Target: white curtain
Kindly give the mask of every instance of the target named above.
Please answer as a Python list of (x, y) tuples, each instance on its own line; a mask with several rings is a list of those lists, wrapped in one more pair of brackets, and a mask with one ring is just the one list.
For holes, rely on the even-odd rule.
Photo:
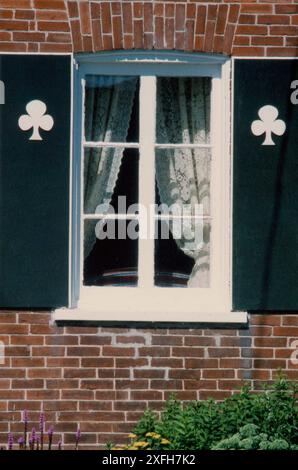
[[(210, 80), (206, 78), (159, 78), (157, 89), (157, 143), (209, 144), (210, 140)], [(193, 207), (198, 204), (203, 205), (203, 216), (210, 216), (210, 176), (211, 154), (208, 149), (197, 149), (158, 149), (156, 155), (156, 176), (161, 203), (170, 206), (174, 204), (182, 207), (186, 205)], [(189, 227), (189, 220), (182, 223), (184, 236), (175, 240), (179, 248), (187, 255), (194, 259), (195, 263), (188, 282), (188, 287), (209, 287), (210, 255), (210, 222), (204, 222), (202, 243), (190, 246), (189, 233), (186, 237), (188, 228), (193, 232), (194, 226)], [(192, 220), (192, 223), (201, 223), (197, 221)]]
[[(137, 77), (88, 77), (85, 100), (85, 137), (87, 141), (122, 142), (126, 141), (137, 83)], [(84, 210), (85, 214), (106, 213), (113, 194), (121, 164), (124, 148), (101, 147), (103, 148), (86, 148), (84, 159)], [(84, 253), (85, 258), (89, 255), (96, 240), (93, 224), (85, 224)]]

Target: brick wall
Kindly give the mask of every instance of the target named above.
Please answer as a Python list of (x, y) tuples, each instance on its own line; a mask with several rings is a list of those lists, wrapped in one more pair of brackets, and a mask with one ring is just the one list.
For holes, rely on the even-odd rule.
[[(47, 420), (55, 423), (65, 445), (73, 441), (73, 434), (79, 421), (83, 432), (82, 441), (86, 447), (95, 447), (108, 441), (122, 441), (134, 422), (148, 405), (159, 411), (170, 392), (176, 392), (183, 400), (202, 399), (212, 396), (220, 400), (240, 387), (243, 379), (251, 381), (257, 390), (263, 382), (274, 379), (278, 368), (283, 368), (291, 379), (298, 380), (298, 367), (291, 359), (294, 349), (294, 341), (298, 339), (298, 315), (251, 315), (249, 330), (189, 329), (153, 330), (77, 327), (59, 327), (52, 325), (50, 313), (0, 312), (0, 341), (5, 343), (5, 363), (0, 365), (0, 442), (7, 442), (7, 431), (20, 432), (21, 409), (28, 409), (33, 420), (37, 422), (40, 409), (46, 411)], [(44, 52), (97, 51), (113, 49), (173, 49), (256, 56), (295, 56), (297, 52), (298, 3), (290, 0), (210, 1), (174, 1), (154, 2), (122, 1), (0, 0), (0, 52)]]
[(69, 1), (57, 0), (0, 0), (0, 51), (43, 52), (97, 51), (115, 49), (171, 49), (221, 53), (245, 56), (297, 56), (298, 9), (298, 2), (294, 0), (259, 0), (239, 1), (235, 0), (185, 1), (103, 1), (73, 0)]
[(78, 421), (82, 430), (82, 445), (89, 447), (103, 445), (106, 441), (122, 442), (146, 407), (160, 410), (165, 399), (174, 391), (182, 400), (214, 398), (222, 399), (238, 389), (245, 379), (257, 389), (266, 381), (271, 381), (276, 375), (278, 368), (282, 368), (292, 380), (298, 380), (298, 366), (292, 362), (293, 342), (298, 339), (298, 315), (251, 315), (249, 330), (189, 329), (154, 329), (150, 330), (85, 327), (58, 327), (51, 324), (50, 313), (22, 313), (2, 312), (0, 320), (0, 340), (5, 343), (5, 363), (0, 366), (0, 442), (6, 442), (8, 430), (16, 434), (20, 429), (21, 410), (26, 408), (37, 426), (40, 410), (45, 410), (47, 420), (56, 423), (57, 439), (61, 437), (66, 445), (72, 443)]

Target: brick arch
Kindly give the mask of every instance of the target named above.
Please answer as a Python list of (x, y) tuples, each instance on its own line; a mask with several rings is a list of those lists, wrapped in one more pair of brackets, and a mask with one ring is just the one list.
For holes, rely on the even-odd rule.
[(238, 21), (240, 6), (235, 4), (202, 4), (202, 2), (183, 3), (177, 2), (139, 2), (133, 1), (113, 2), (99, 1), (81, 2), (83, 1), (67, 1), (68, 11), (74, 51), (94, 52), (104, 50), (135, 49), (158, 49), (209, 52), (231, 54), (236, 27)]

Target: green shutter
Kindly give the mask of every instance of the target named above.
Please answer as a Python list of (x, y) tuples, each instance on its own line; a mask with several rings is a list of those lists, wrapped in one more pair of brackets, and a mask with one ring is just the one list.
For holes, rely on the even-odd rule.
[[(298, 105), (295, 104), (293, 82), (298, 79), (298, 60), (243, 60), (239, 59), (234, 62), (234, 150), (233, 177), (233, 309), (238, 310), (256, 310), (285, 311), (298, 310)], [(275, 107), (278, 112), (278, 117), (267, 126), (274, 131), (271, 135), (274, 145), (263, 145), (265, 134), (257, 135), (264, 125), (258, 114), (259, 110), (267, 105)], [(255, 120), (259, 120), (258, 129), (250, 127)], [(266, 108), (266, 115), (270, 122), (270, 109)], [(285, 122), (276, 122), (277, 118)], [(287, 127), (283, 133), (284, 123)]]
[[(0, 91), (5, 94), (5, 103), (0, 105), (0, 308), (50, 308), (68, 305), (69, 215), (70, 122), (71, 82), (71, 57), (50, 55), (0, 55)], [(49, 130), (40, 129), (41, 140), (30, 140), (34, 129), (24, 130), (24, 123), (18, 121), (21, 116), (27, 114), (26, 107), (30, 102), (38, 100), (46, 105), (46, 113), (52, 118), (45, 118), (40, 115), (37, 121), (42, 127), (49, 128), (53, 118), (53, 127)]]

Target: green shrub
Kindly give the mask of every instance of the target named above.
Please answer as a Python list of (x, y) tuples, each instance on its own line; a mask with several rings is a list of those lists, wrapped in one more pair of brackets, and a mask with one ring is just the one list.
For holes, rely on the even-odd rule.
[[(292, 449), (298, 447), (298, 408), (296, 398), (297, 388), (282, 376), (271, 387), (259, 393), (253, 393), (247, 385), (238, 393), (233, 395), (222, 402), (217, 402), (213, 400), (197, 401), (184, 404), (173, 396), (169, 399), (159, 420), (154, 412), (147, 410), (134, 429), (135, 441), (148, 442), (147, 433), (156, 433), (170, 442), (166, 448), (180, 450), (197, 450), (222, 448), (229, 449)], [(151, 440), (148, 444), (149, 448), (160, 448), (157, 441), (155, 447)]]

